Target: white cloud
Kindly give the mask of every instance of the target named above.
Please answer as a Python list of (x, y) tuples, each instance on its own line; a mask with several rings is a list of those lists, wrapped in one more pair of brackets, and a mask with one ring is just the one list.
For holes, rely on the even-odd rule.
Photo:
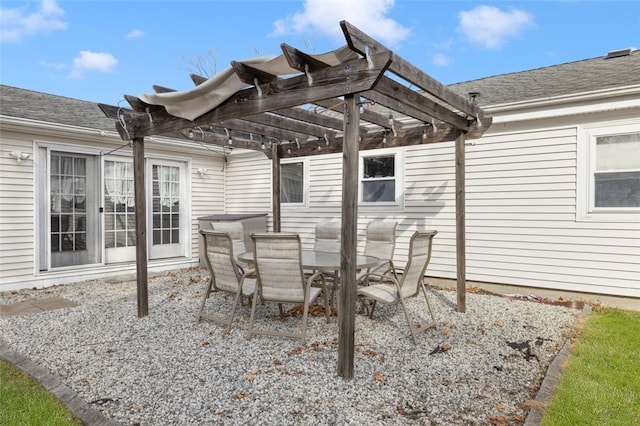
[(341, 20), (346, 20), (374, 38), (391, 47), (396, 45), (407, 38), (410, 34), (410, 29), (406, 28), (387, 16), (396, 0), (304, 0), (303, 10), (280, 20), (275, 21), (272, 35), (301, 34), (321, 34), (344, 42), (344, 37), (339, 24)]
[(452, 58), (442, 53), (437, 53), (433, 55), (432, 61), (435, 65), (442, 66), (447, 66), (452, 62)]
[(72, 79), (83, 79), (87, 72), (97, 72), (108, 73), (114, 71), (118, 63), (118, 61), (112, 54), (87, 51), (81, 51), (79, 57), (76, 57), (73, 61), (73, 68), (69, 77)]
[(126, 36), (127, 38), (132, 39), (139, 38), (145, 36), (145, 34), (142, 30), (136, 29), (134, 29)]
[(496, 7), (490, 6), (482, 5), (468, 11), (463, 11), (459, 13), (460, 21), (458, 30), (468, 37), (473, 42), (488, 48), (500, 48), (508, 37), (516, 36), (533, 23), (533, 16), (526, 12), (514, 9), (507, 11), (503, 11)]
[(68, 65), (63, 63), (55, 63), (44, 61), (42, 61), (42, 60), (38, 62), (38, 64), (44, 67), (49, 68), (56, 70), (63, 70), (68, 68)]
[(55, 0), (42, 0), (39, 4), (39, 9), (35, 12), (27, 12), (26, 7), (18, 8), (4, 8), (0, 7), (0, 42), (19, 42), (28, 36), (37, 34), (66, 29), (68, 25), (60, 18), (65, 14), (64, 10), (60, 8)]

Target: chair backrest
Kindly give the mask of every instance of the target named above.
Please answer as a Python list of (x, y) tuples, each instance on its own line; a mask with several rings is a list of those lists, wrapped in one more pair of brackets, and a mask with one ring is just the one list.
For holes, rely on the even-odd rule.
[(368, 223), (366, 231), (366, 239), (364, 253), (365, 255), (377, 257), (382, 260), (392, 260), (396, 243), (396, 234), (397, 222), (392, 222), (379, 220), (375, 220)]
[(439, 232), (434, 230), (432, 231), (417, 231), (411, 236), (409, 251), (408, 260), (403, 273), (400, 279), (401, 293), (404, 298), (415, 296), (418, 292), (426, 270), (431, 258), (432, 244), (434, 236)]
[(326, 221), (316, 224), (315, 233), (314, 251), (318, 251), (336, 253), (340, 253), (341, 247), (341, 223), (332, 221)]
[(240, 278), (239, 272), (234, 259), (234, 249), (232, 240), (229, 234), (225, 232), (221, 232), (205, 230), (200, 230), (200, 234), (203, 236), (205, 243), (205, 258), (212, 274), (213, 287), (223, 291), (235, 293), (238, 291), (238, 285)]
[(211, 225), (214, 230), (215, 231), (228, 233), (232, 240), (233, 244), (234, 255), (236, 256), (247, 251), (245, 244), (244, 233), (244, 228), (241, 222), (237, 221), (222, 221), (218, 222), (211, 222)]
[(302, 263), (301, 241), (298, 234), (284, 233), (252, 233), (251, 237), (254, 245), (254, 261), (262, 298), (266, 301), (273, 301), (299, 303), (304, 302), (304, 294), (305, 290)]

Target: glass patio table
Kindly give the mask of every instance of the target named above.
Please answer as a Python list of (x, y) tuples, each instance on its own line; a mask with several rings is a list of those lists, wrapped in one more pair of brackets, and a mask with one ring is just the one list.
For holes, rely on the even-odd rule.
[[(304, 269), (328, 271), (336, 271), (341, 268), (340, 257), (340, 253), (334, 253), (309, 250), (302, 250), (302, 265)], [(356, 268), (360, 269), (372, 267), (377, 265), (379, 261), (379, 258), (373, 256), (357, 255), (356, 262)], [(245, 262), (250, 263), (254, 263), (254, 256), (253, 252), (246, 252), (238, 255), (238, 259)]]

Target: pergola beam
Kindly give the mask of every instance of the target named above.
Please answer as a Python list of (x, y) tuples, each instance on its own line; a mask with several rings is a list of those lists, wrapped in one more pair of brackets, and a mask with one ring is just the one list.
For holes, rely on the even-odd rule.
[(183, 118), (152, 115), (153, 120), (142, 116), (130, 117), (126, 125), (127, 131), (123, 134), (122, 129), (118, 129), (120, 133), (128, 139), (166, 133), (177, 129), (213, 123), (228, 119), (263, 113), (310, 103), (322, 99), (368, 90), (374, 86), (389, 65), (391, 56), (389, 51), (372, 56), (371, 62), (374, 66), (370, 68), (367, 60), (357, 59), (344, 64), (319, 71), (313, 77), (314, 85), (309, 86), (307, 76), (296, 76), (269, 86), (269, 90), (264, 90), (259, 94), (255, 88), (241, 90), (217, 107), (194, 120), (187, 120)]

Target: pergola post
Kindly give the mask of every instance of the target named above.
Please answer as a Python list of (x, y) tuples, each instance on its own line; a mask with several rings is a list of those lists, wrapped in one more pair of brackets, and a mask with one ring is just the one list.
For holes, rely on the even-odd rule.
[(357, 242), (358, 194), (358, 185), (359, 123), (360, 119), (359, 102), (360, 95), (345, 95), (344, 116), (343, 161), (342, 195), (341, 254), (339, 316), (338, 374), (345, 379), (352, 379), (354, 370), (354, 345), (355, 323), (356, 278)]
[(466, 248), (465, 225), (465, 150), (466, 134), (462, 133), (456, 138), (455, 145), (455, 165), (456, 187), (456, 257), (457, 283), (457, 311), (462, 313), (466, 312)]
[(273, 222), (273, 232), (281, 232), (281, 212), (280, 183), (280, 158), (278, 154), (278, 144), (273, 142), (271, 146), (272, 152), (272, 200)]
[(147, 265), (146, 202), (145, 175), (144, 152), (144, 138), (133, 138), (133, 157), (135, 212), (136, 236), (136, 258), (137, 280), (137, 301), (138, 317), (144, 317), (148, 315)]

